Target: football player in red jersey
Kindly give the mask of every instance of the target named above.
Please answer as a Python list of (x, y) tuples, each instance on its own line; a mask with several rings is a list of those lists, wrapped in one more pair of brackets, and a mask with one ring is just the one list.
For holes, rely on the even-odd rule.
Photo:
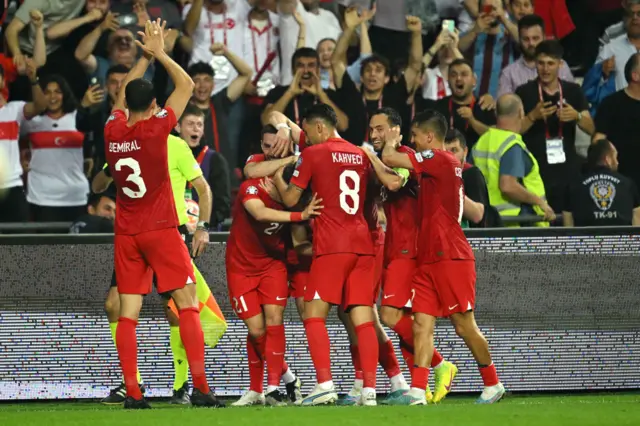
[(313, 392), (302, 401), (302, 405), (315, 405), (336, 402), (337, 396), (332, 379), (330, 361), (330, 344), (325, 321), (331, 305), (340, 305), (348, 312), (357, 334), (364, 377), (362, 405), (376, 405), (375, 381), (378, 358), (378, 342), (374, 326), (374, 266), (373, 245), (363, 210), (366, 196), (366, 187), (370, 174), (370, 164), (365, 154), (352, 144), (338, 137), (336, 132), (337, 120), (335, 112), (326, 104), (317, 104), (310, 108), (303, 123), (304, 131), (310, 144), (301, 154), (292, 179), (288, 186), (282, 177), (282, 168), (274, 177), (274, 182), (286, 206), (291, 207), (297, 204), (304, 190), (309, 187), (323, 199), (323, 214), (314, 220), (313, 260), (305, 292), (304, 324), (318, 383)]
[[(314, 197), (302, 212), (283, 211), (282, 205), (271, 197), (257, 178), (242, 182), (232, 212), (232, 225), (226, 247), (226, 264), (227, 282), (230, 300), (235, 313), (248, 327), (247, 346), (250, 376), (250, 390), (234, 405), (239, 406), (265, 404), (275, 406), (286, 405), (285, 398), (277, 389), (282, 375), (287, 384), (289, 394), (299, 388), (299, 382), (283, 360), (286, 347), (283, 314), (288, 298), (287, 273), (285, 262), (285, 245), (283, 235), (284, 223), (301, 222), (320, 214), (320, 200)], [(263, 361), (267, 363), (268, 384), (267, 395), (262, 395)]]
[(505, 388), (499, 381), (486, 340), (476, 324), (474, 316), (476, 271), (474, 255), (460, 225), (467, 200), (464, 194), (461, 167), (455, 156), (445, 150), (444, 141), (448, 128), (445, 118), (439, 113), (428, 110), (417, 115), (412, 123), (411, 140), (420, 152), (414, 153), (399, 152), (393, 144), (386, 144), (382, 152), (382, 160), (388, 167), (398, 167), (411, 170), (419, 176), (420, 184), (418, 203), (419, 221), (417, 252), (417, 268), (412, 285), (412, 300), (415, 359), (415, 366), (412, 373), (412, 389), (395, 400), (398, 405), (426, 405), (426, 393), (430, 364), (434, 349), (433, 336), (436, 317), (441, 316), (448, 317), (454, 326), (457, 334), (463, 339), (478, 364), (485, 387), (477, 402), (485, 404), (499, 401), (504, 396)]
[[(397, 333), (400, 339), (400, 346), (410, 371), (414, 364), (414, 346), (412, 329), (413, 321), (411, 313), (411, 284), (416, 268), (416, 241), (418, 230), (418, 176), (403, 168), (396, 168), (397, 178), (390, 177), (385, 167), (375, 154), (365, 149), (376, 171), (386, 179), (386, 186), (382, 186), (381, 191), (387, 222), (384, 255), (384, 267), (382, 285), (383, 292), (380, 311), (382, 322)], [(402, 122), (400, 115), (394, 109), (385, 107), (375, 112), (370, 119), (370, 140), (376, 153), (381, 153), (387, 144), (397, 146), (397, 151), (411, 155), (415, 153), (410, 147), (400, 145)], [(426, 398), (428, 402), (440, 402), (451, 389), (452, 382), (457, 372), (457, 367), (444, 359), (435, 347), (430, 366), (435, 369), (435, 391), (433, 395), (427, 387)], [(386, 401), (391, 402), (404, 392), (399, 391), (391, 393)]]
[[(193, 88), (193, 81), (164, 51), (164, 22), (146, 22), (142, 42), (136, 41), (145, 54), (129, 73), (124, 81), (104, 130), (106, 159), (118, 190), (114, 242), (114, 261), (121, 307), (116, 336), (118, 354), (121, 362), (127, 395), (124, 408), (151, 408), (140, 392), (137, 379), (137, 351), (136, 328), (143, 297), (151, 291), (153, 271), (156, 275), (158, 293), (170, 294), (179, 310), (180, 333), (185, 347), (194, 385), (191, 401), (193, 405), (215, 407), (222, 406), (209, 389), (204, 366), (204, 342), (195, 287), (195, 279), (190, 256), (177, 228), (178, 222), (168, 170), (166, 139), (188, 102)], [(142, 77), (152, 57), (164, 66), (176, 86), (163, 110), (156, 105), (153, 85)], [(207, 241), (201, 241), (203, 250)]]

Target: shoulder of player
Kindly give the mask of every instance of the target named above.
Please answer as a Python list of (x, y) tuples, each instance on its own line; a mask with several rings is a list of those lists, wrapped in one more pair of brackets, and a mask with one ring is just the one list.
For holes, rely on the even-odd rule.
[(409, 154), (409, 155), (417, 153), (416, 152), (416, 151), (409, 147), (405, 145), (400, 145), (397, 149), (398, 152), (403, 153)]

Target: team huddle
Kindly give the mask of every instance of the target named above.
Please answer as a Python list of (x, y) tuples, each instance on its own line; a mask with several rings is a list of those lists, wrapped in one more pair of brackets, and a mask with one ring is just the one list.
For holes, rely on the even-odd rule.
[[(442, 115), (429, 110), (416, 115), (411, 125), (411, 141), (418, 151), (400, 145), (402, 122), (396, 110), (383, 108), (370, 117), (370, 139), (374, 149), (356, 147), (336, 134), (337, 116), (329, 105), (316, 104), (306, 112), (301, 127), (274, 111), (262, 131), (262, 154), (249, 157), (246, 167), (254, 178), (243, 181), (235, 201), (225, 259), (229, 298), (235, 314), (246, 324), (249, 389), (233, 406), (260, 405), (376, 405), (376, 371), (379, 363), (391, 382), (391, 392), (382, 403), (390, 405), (421, 405), (442, 400), (451, 389), (457, 370), (454, 364), (443, 359), (433, 344), (436, 317), (448, 317), (477, 362), (485, 386), (478, 403), (497, 403), (504, 395), (486, 340), (475, 323), (475, 257), (459, 223), (464, 216), (482, 216), (483, 207), (464, 196), (461, 163), (443, 148), (448, 125)], [(124, 377), (123, 398), (125, 408), (149, 408), (137, 370), (137, 346), (135, 330), (143, 296), (151, 291), (153, 274), (158, 293), (166, 295), (175, 317), (171, 323), (192, 375), (194, 389), (190, 398), (177, 378), (173, 396), (197, 406), (223, 407), (210, 390), (205, 376), (204, 347), (207, 336), (203, 306), (209, 306), (219, 324), (225, 322), (216, 305), (206, 302), (197, 286), (206, 284), (195, 268), (181, 232), (170, 180), (167, 138), (186, 109), (194, 82), (163, 51), (163, 24), (147, 22), (140, 46), (146, 54), (128, 74), (105, 129), (108, 170), (118, 189), (116, 219), (114, 280), (120, 297), (114, 336)], [(293, 297), (303, 323), (317, 379), (315, 389), (303, 398), (299, 381), (285, 360), (286, 345), (283, 315), (288, 300)], [(330, 342), (325, 322), (334, 304), (348, 334), (355, 375), (352, 390), (339, 400), (331, 375)], [(152, 57), (166, 68), (176, 87), (163, 109), (157, 106), (149, 82), (141, 78)], [(402, 375), (393, 345), (380, 323), (395, 331), (411, 376), (410, 386)], [(199, 220), (191, 255), (200, 255), (208, 242), (208, 223)], [(200, 192), (196, 175), (186, 177)], [(428, 383), (431, 368), (434, 372), (433, 394)], [(386, 231), (381, 225), (380, 205), (386, 219)], [(210, 213), (210, 206), (201, 210), (201, 219)], [(266, 364), (267, 390), (262, 389)], [(279, 392), (284, 381), (287, 393)]]

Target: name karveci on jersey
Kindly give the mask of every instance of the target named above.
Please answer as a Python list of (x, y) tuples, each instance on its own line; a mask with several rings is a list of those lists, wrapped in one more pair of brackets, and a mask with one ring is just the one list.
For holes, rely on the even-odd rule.
[(358, 154), (348, 153), (332, 152), (332, 162), (337, 163), (344, 163), (358, 165), (363, 165), (363, 156)]

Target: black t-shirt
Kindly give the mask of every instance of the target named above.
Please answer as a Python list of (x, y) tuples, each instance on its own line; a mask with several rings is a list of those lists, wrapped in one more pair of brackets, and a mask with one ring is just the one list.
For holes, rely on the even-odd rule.
[(230, 165), (236, 166), (237, 160), (233, 155), (234, 151), (231, 147), (228, 135), (229, 131), (228, 126), (228, 119), (232, 103), (227, 94), (227, 90), (225, 89), (212, 96), (211, 100), (210, 107), (202, 110), (204, 114), (204, 129), (203, 142), (200, 144), (205, 144), (223, 155)]
[[(315, 96), (308, 93), (303, 93), (295, 97), (285, 108), (283, 112), (288, 118), (300, 126), (308, 109), (319, 101)], [(271, 104), (275, 104), (286, 92), (290, 86), (283, 86), (279, 85), (270, 90), (265, 97), (264, 105), (265, 107)], [(339, 97), (335, 90), (327, 90), (325, 91), (332, 102), (339, 106), (340, 102)]]
[(624, 89), (605, 98), (599, 106), (595, 119), (596, 131), (607, 135), (607, 139), (612, 142), (618, 151), (619, 165), (618, 172), (634, 181), (637, 187), (640, 187), (640, 168), (638, 164), (640, 157), (640, 144), (636, 139), (640, 132), (640, 101), (629, 97)]
[(477, 224), (469, 221), (469, 226), (472, 228), (502, 227), (502, 222), (498, 213), (490, 204), (487, 186), (485, 179), (480, 169), (467, 163), (463, 169), (462, 175), (465, 195), (470, 199), (483, 205), (485, 209), (482, 221)]
[[(435, 102), (435, 110), (441, 113), (446, 119), (450, 127), (457, 129), (464, 134), (470, 152), (473, 147), (481, 136), (473, 128), (468, 122), (458, 114), (458, 109), (464, 106), (469, 106), (469, 104), (465, 105), (461, 105), (456, 103), (450, 95)], [(488, 126), (496, 125), (495, 110), (482, 110), (477, 101), (473, 105), (473, 114), (476, 120)]]
[[(559, 186), (573, 176), (577, 175), (579, 171), (579, 162), (575, 147), (576, 131), (576, 121), (561, 123), (555, 114), (547, 118), (546, 125), (544, 120), (537, 120), (523, 136), (523, 140), (529, 150), (537, 160), (540, 168), (541, 176), (545, 184), (551, 186)], [(589, 110), (587, 101), (579, 85), (577, 84), (560, 80), (564, 99), (566, 103), (570, 104), (576, 111), (580, 112)], [(537, 105), (540, 101), (538, 80), (532, 80), (516, 89), (516, 94), (522, 99), (525, 114), (529, 114)], [(562, 136), (563, 142), (563, 148), (566, 158), (564, 163), (549, 165), (547, 158), (547, 128), (549, 137), (553, 139)], [(543, 91), (543, 102), (550, 102), (554, 105), (558, 105), (560, 98), (560, 93), (549, 95)]]
[(114, 233), (114, 223), (112, 220), (99, 216), (86, 214), (77, 219), (72, 225), (70, 229), (70, 234), (79, 234)]
[(632, 225), (633, 209), (640, 207), (640, 198), (637, 187), (632, 180), (618, 173), (602, 167), (584, 175), (572, 183), (566, 197), (565, 205), (563, 211), (572, 212), (575, 226), (625, 226)]

